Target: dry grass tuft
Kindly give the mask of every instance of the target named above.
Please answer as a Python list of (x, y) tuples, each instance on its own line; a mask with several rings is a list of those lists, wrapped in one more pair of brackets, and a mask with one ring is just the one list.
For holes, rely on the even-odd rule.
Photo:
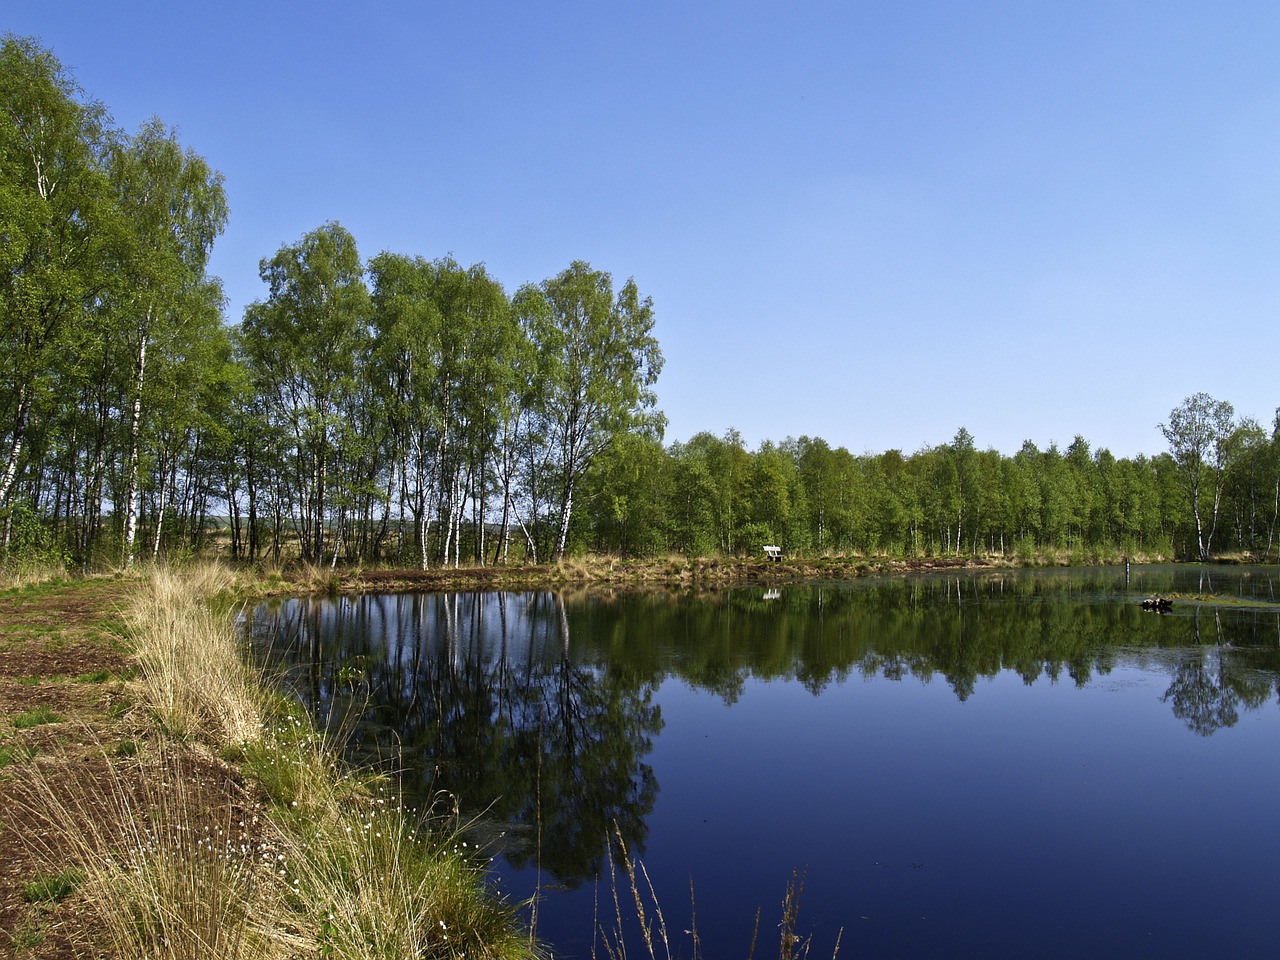
[(479, 851), (470, 848), (448, 824), (457, 824), (455, 817), (422, 819), (385, 796), (374, 796), (364, 803), (340, 806), (308, 830), (290, 831), (287, 859), (293, 863), (289, 880), (297, 904), (308, 905), (316, 915), (321, 955), (349, 958), (453, 957), (510, 958), (530, 957), (528, 938), (517, 930), (514, 907), (496, 902), (484, 887)]
[[(52, 872), (82, 878), (75, 891), (98, 919), (107, 943), (118, 956), (129, 958), (243, 960), (280, 957), (296, 943), (279, 922), (281, 911), (273, 908), (281, 890), (269, 846), (262, 843), (263, 831), (224, 768), (183, 746), (165, 746), (143, 760), (114, 760), (105, 753), (89, 758), (51, 757), (32, 767), (23, 802), (34, 819), (44, 827), (25, 838)], [(59, 772), (66, 763), (98, 764), (98, 776), (70, 791)]]
[(234, 578), (209, 565), (185, 575), (162, 570), (154, 571), (142, 589), (141, 597), (126, 616), (139, 666), (141, 699), (169, 735), (202, 739), (216, 748), (250, 742), (259, 736), (263, 727), (264, 691), (256, 674), (245, 658), (230, 615), (214, 613), (204, 598), (233, 588)]
[[(231, 613), (215, 614), (206, 600), (235, 592), (235, 575), (214, 565), (179, 572), (152, 570), (126, 617), (140, 667), (139, 696), (171, 741), (149, 765), (131, 767), (105, 758), (102, 796), (59, 796), (53, 777), (36, 778), (29, 804), (59, 841), (48, 845), (46, 860), (59, 870), (57, 850), (73, 849), (72, 866), (86, 873), (85, 888), (121, 956), (245, 958), (304, 956), (375, 960), (406, 957), (526, 958), (536, 954), (515, 913), (485, 887), (479, 854), (459, 839), (455, 818), (421, 818), (402, 808), (384, 781), (353, 774), (300, 708), (268, 690), (247, 661)], [(259, 813), (246, 812), (244, 791), (193, 789), (192, 768), (226, 769), (200, 749), (239, 759), (264, 805)]]
[(0, 567), (0, 590), (16, 589), (61, 580), (67, 576), (66, 565), (60, 560), (41, 555), (35, 558), (10, 557)]

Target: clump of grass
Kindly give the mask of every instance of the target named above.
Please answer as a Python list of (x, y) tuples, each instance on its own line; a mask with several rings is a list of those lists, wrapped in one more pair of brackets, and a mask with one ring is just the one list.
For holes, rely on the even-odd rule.
[(18, 956), (21, 950), (33, 950), (42, 944), (46, 935), (46, 926), (37, 911), (25, 918), (10, 934), (11, 943), (14, 950), (13, 956)]
[(181, 737), (193, 736), (219, 746), (227, 742), (245, 742), (257, 737), (262, 727), (262, 689), (254, 671), (245, 660), (228, 613), (214, 613), (204, 598), (228, 587), (232, 580), (203, 568), (185, 577), (166, 571), (156, 571), (146, 584), (142, 598), (129, 613), (131, 636), (141, 673), (141, 699), (168, 733)]
[(15, 729), (28, 729), (43, 725), (62, 722), (63, 717), (44, 705), (16, 714), (12, 722)]
[[(94, 780), (68, 779), (60, 773), (66, 758), (54, 758), (36, 768), (25, 782), (25, 806), (43, 828), (24, 838), (49, 865), (69, 857), (73, 865), (56, 874), (76, 886), (98, 919), (108, 945), (121, 957), (152, 957), (179, 960), (201, 958), (258, 960), (280, 955), (285, 935), (272, 926), (281, 912), (270, 908), (278, 890), (269, 856), (246, 828), (244, 818), (231, 803), (211, 808), (201, 786), (208, 774), (191, 749), (161, 747), (159, 755), (145, 763), (121, 764), (103, 756), (104, 772)], [(48, 893), (58, 893), (59, 885), (50, 883)]]
[[(230, 616), (213, 615), (203, 598), (226, 589), (226, 577), (199, 570), (181, 576), (162, 571), (153, 573), (128, 621), (140, 666), (139, 697), (167, 731), (188, 745), (160, 747), (165, 761), (148, 769), (141, 795), (112, 774), (111, 815), (100, 820), (119, 824), (116, 835), (104, 830), (48, 786), (39, 797), (49, 823), (70, 823), (80, 838), (80, 859), (121, 956), (216, 957), (320, 956), (366, 960), (406, 957), (533, 957), (529, 938), (515, 922), (515, 910), (489, 893), (472, 852), (438, 816), (428, 824), (393, 800), (387, 783), (351, 773), (300, 707), (268, 692), (245, 660)], [(238, 761), (268, 804), (256, 837), (245, 832), (233, 806), (211, 819), (205, 801), (190, 796), (182, 770), (194, 742)], [(127, 923), (118, 923), (104, 914), (108, 902)], [(106, 759), (112, 771), (125, 761)]]
[(7, 744), (0, 746), (0, 769), (4, 769), (12, 764), (31, 760), (36, 755), (36, 748), (31, 746)]
[(285, 851), (293, 900), (304, 915), (309, 915), (322, 955), (344, 958), (452, 957), (527, 958), (531, 953), (527, 937), (518, 931), (514, 907), (498, 902), (483, 886), (482, 866), (469, 855), (464, 841), (440, 819), (424, 821), (385, 796), (375, 796), (362, 803), (340, 806), (309, 829), (290, 833)]
[(278, 704), (274, 715), (264, 724), (260, 736), (237, 751), (245, 768), (268, 798), (288, 816), (306, 819), (322, 818), (329, 815), (365, 787), (365, 781), (338, 764), (333, 746), (320, 735), (297, 706), (290, 704)]
[(22, 888), (23, 899), (30, 903), (41, 902), (53, 903), (60, 902), (85, 880), (83, 871), (72, 868), (53, 874), (43, 874), (24, 884)]
[(10, 557), (0, 568), (0, 590), (18, 589), (64, 580), (67, 572), (66, 565), (61, 558), (50, 555), (42, 554), (28, 557)]

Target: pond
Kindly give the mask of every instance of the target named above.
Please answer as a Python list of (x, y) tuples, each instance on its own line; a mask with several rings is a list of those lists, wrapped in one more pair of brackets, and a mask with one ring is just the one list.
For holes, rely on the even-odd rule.
[[(759, 908), (758, 957), (776, 956), (783, 897), (794, 874), (803, 882), (797, 931), (812, 938), (812, 954), (874, 957), (1173, 957), (1271, 955), (1275, 948), (1274, 904), (1280, 857), (1280, 575), (1277, 567), (1169, 567), (983, 572), (709, 592), (494, 592), (385, 595), (288, 601), (259, 608), (252, 617), (255, 642), (320, 720), (348, 730), (353, 758), (394, 762), (411, 794), (453, 793), (474, 823), (472, 838), (493, 852), (498, 889), (518, 900), (540, 893), (536, 930), (562, 956), (591, 956), (596, 927), (615, 927), (608, 839), (620, 837), (648, 875), (666, 918), (673, 956), (692, 956), (694, 922), (704, 956), (748, 956)], [(1179, 601), (1168, 614), (1143, 611), (1140, 597), (1175, 592), (1223, 597), (1212, 606)]]

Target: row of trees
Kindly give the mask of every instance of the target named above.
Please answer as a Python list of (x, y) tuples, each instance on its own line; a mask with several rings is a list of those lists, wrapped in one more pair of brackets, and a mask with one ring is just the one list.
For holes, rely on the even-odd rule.
[(327, 223), (260, 263), (267, 296), (249, 307), (238, 328), (225, 325), (220, 283), (207, 272), (209, 252), (229, 217), (221, 176), (156, 119), (127, 134), (78, 89), (57, 60), (33, 41), (8, 37), (0, 48), (0, 497), (4, 552), (53, 551), (80, 565), (114, 564), (206, 547), (213, 536), (237, 558), (299, 555), (312, 562), (383, 561), (418, 564), (544, 560), (581, 548), (632, 554), (757, 552), (765, 542), (812, 551), (955, 555), (1052, 549), (1208, 556), (1214, 547), (1269, 553), (1275, 549), (1280, 497), (1280, 438), (1204, 394), (1188, 398), (1162, 426), (1170, 453), (1121, 460), (1077, 437), (1065, 451), (1026, 444), (1012, 457), (979, 448), (964, 428), (949, 443), (915, 452), (857, 456), (807, 436), (749, 450), (734, 431), (665, 445), (653, 387), (662, 365), (649, 298), (582, 262), (510, 295), (481, 267), (383, 252), (365, 262), (347, 230)]
[(205, 273), (209, 254), (228, 217), (222, 179), (203, 159), (181, 146), (172, 130), (152, 119), (131, 135), (116, 129), (100, 104), (84, 99), (56, 58), (31, 41), (8, 37), (0, 47), (0, 415), (0, 505), (4, 510), (4, 543), (55, 539), (76, 557), (92, 555), (108, 523), (123, 557), (132, 557), (139, 543), (141, 495), (151, 498), (153, 553), (159, 549), (163, 518), (171, 512), (172, 481), (190, 457), (192, 423), (209, 414), (207, 372), (221, 368), (207, 356), (227, 347), (219, 283)]
[[(581, 261), (542, 283), (522, 286), (511, 299), (483, 267), (383, 253), (362, 264), (351, 236), (338, 224), (326, 224), (261, 264), (270, 296), (250, 307), (235, 338), (246, 387), (237, 412), (243, 428), (225, 464), (234, 553), (257, 554), (263, 503), (272, 518), (272, 549), (279, 553), (285, 527), (307, 560), (382, 559), (417, 562), (484, 561), (492, 528), (494, 561), (509, 559), (513, 535), (523, 558), (562, 557), (568, 548), (576, 496), (594, 463), (617, 437), (660, 433), (652, 388), (663, 362), (652, 328), (652, 305), (630, 280), (615, 292), (611, 277)], [(242, 490), (247, 506), (243, 539), (238, 497)]]
[[(719, 437), (704, 433), (667, 448), (647, 437), (629, 437), (612, 448), (590, 480), (593, 509), (583, 518), (582, 541), (595, 549), (645, 554), (673, 549), (695, 554), (757, 552), (764, 543), (778, 543), (790, 550), (899, 555), (1034, 555), (1052, 550), (1086, 555), (1209, 556), (1213, 548), (1271, 556), (1280, 546), (1280, 418), (1269, 433), (1251, 419), (1234, 420), (1230, 405), (1197, 394), (1176, 408), (1164, 430), (1171, 435), (1171, 451), (1154, 457), (1118, 458), (1078, 436), (1064, 451), (1053, 444), (1043, 451), (1028, 440), (1014, 456), (979, 449), (963, 427), (949, 443), (905, 455), (899, 451), (859, 455), (806, 436), (748, 451), (735, 431)], [(1208, 405), (1226, 414), (1208, 427), (1201, 412)]]

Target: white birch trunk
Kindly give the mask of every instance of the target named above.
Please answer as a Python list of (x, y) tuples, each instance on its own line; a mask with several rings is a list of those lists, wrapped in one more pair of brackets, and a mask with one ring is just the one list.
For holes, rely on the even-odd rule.
[(163, 519), (167, 505), (166, 501), (169, 493), (169, 471), (162, 472), (161, 483), (157, 504), (154, 534), (151, 553), (153, 562), (158, 559), (159, 548), (160, 550)]
[(151, 308), (147, 308), (147, 316), (138, 343), (134, 384), (134, 394), (131, 411), (128, 476), (126, 491), (126, 514), (124, 552), (124, 563), (126, 567), (132, 566), (134, 559), (134, 549), (137, 531), (139, 487), (140, 431), (147, 350), (149, 337), (148, 330), (151, 319)]
[(0, 503), (6, 503), (16, 478), (25, 436), (26, 421), (29, 407), (28, 393), (25, 384), (19, 387), (17, 413), (15, 420), (13, 437), (11, 441), (8, 459), (3, 479), (0, 483)]

